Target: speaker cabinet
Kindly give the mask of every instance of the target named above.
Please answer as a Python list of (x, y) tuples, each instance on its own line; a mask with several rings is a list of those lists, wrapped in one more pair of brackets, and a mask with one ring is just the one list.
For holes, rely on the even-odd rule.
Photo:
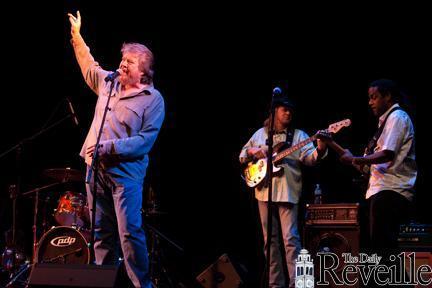
[(208, 288), (233, 288), (242, 287), (243, 283), (240, 277), (233, 264), (229, 258), (227, 254), (223, 254), (219, 259), (203, 271), (201, 274), (196, 277), (196, 279), (203, 287)]
[[(349, 253), (354, 256), (359, 255), (360, 245), (359, 246), (360, 238), (360, 229), (358, 225), (306, 225), (304, 231), (304, 240), (305, 246), (314, 260), (315, 274), (315, 282), (317, 282), (319, 278), (320, 268), (319, 258), (317, 256), (317, 252), (330, 252), (336, 254), (339, 259), (339, 266), (335, 268), (336, 276), (337, 274), (340, 279), (342, 270), (345, 267), (344, 262), (344, 258), (342, 258), (343, 253)], [(330, 267), (333, 263), (332, 258), (325, 257), (326, 262), (324, 262), (325, 267)], [(340, 287), (330, 281), (330, 285), (327, 287)], [(358, 287), (358, 281), (356, 285), (349, 287)], [(356, 274), (354, 278), (358, 278)]]
[(118, 269), (116, 266), (110, 266), (106, 265), (102, 266), (95, 265), (75, 264), (48, 264), (36, 263), (32, 269), (29, 280), (29, 287), (120, 287), (117, 279)]

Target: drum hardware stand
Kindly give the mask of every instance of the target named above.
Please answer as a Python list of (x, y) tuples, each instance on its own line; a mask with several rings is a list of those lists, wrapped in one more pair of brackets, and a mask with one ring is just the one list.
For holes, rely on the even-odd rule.
[[(29, 143), (41, 135), (48, 131), (57, 126), (66, 120), (73, 117), (71, 113), (50, 125), (46, 127), (46, 123), (41, 130), (29, 137), (25, 138), (20, 141), (15, 145), (0, 154), (0, 159), (7, 155), (12, 151), (16, 151), (16, 159), (17, 179), (16, 177), (17, 183), (14, 189), (16, 189), (12, 198), (13, 204), (13, 213), (12, 234), (13, 244), (15, 244), (16, 224), (16, 198), (20, 195), (21, 183), (21, 173), (22, 151), (25, 144)], [(14, 276), (12, 280), (8, 284), (8, 286), (13, 285), (13, 284), (23, 272), (28, 270), (31, 265), (27, 264), (27, 266), (18, 273), (19, 275)], [(37, 192), (36, 197), (38, 201), (38, 194)], [(35, 228), (32, 229), (35, 230)]]
[(16, 185), (10, 185), (9, 187), (10, 197), (12, 200), (12, 210), (13, 216), (12, 214), (13, 219), (12, 230), (12, 244), (15, 245), (16, 243), (16, 200), (18, 195), (17, 194), (18, 190)]
[(50, 200), (50, 197), (48, 196), (43, 199), (44, 204), (43, 205), (42, 216), (43, 214), (42, 223), (42, 232), (43, 234), (47, 232), (49, 229), (48, 225), (49, 225), (47, 221), (47, 212), (48, 214), (47, 207)]
[(150, 271), (151, 278), (152, 282), (155, 287), (159, 287), (161, 280), (163, 274), (168, 283), (169, 287), (178, 287), (173, 284), (172, 278), (171, 280), (166, 269), (163, 264), (162, 258), (162, 252), (160, 248), (160, 239), (164, 240), (178, 251), (184, 254), (184, 249), (175, 243), (153, 226), (149, 224), (144, 223), (143, 225), (150, 235), (151, 239), (151, 249), (149, 253)]
[(15, 185), (16, 189), (13, 199), (13, 234), (12, 239), (13, 237), (13, 243), (15, 243), (15, 235), (16, 231), (15, 224), (16, 214), (15, 216), (16, 210), (16, 199), (19, 194), (20, 196), (21, 173), (21, 156), (24, 144), (32, 141), (44, 133), (55, 127), (66, 120), (73, 116), (69, 113), (68, 115), (55, 122), (49, 126), (42, 129), (38, 132), (31, 136), (20, 141), (19, 143), (0, 154), (0, 159), (16, 149), (16, 156), (17, 176), (17, 185)]
[(22, 194), (22, 196), (26, 196), (31, 194), (35, 194), (34, 207), (33, 224), (32, 228), (33, 236), (33, 261), (31, 262), (35, 263), (36, 258), (37, 242), (38, 244), (37, 237), (37, 217), (38, 213), (39, 197), (39, 193), (40, 191), (45, 189), (50, 188), (63, 183), (64, 182), (58, 182), (50, 184), (29, 191)]
[(40, 263), (52, 263), (58, 259), (62, 259), (62, 262), (65, 263), (65, 256), (71, 255), (72, 254), (77, 253), (82, 251), (82, 248), (79, 248), (74, 250), (57, 256), (46, 260), (41, 261)]
[[(74, 213), (73, 218), (74, 216), (74, 218), (73, 222), (71, 226), (75, 229), (79, 231), (78, 218), (78, 213)], [(83, 208), (85, 203), (80, 203), (77, 205), (81, 205)], [(73, 199), (71, 199), (72, 207), (73, 205)], [(80, 201), (80, 199), (77, 200)]]
[[(16, 263), (17, 249), (16, 240), (16, 207), (17, 189), (17, 185), (9, 185), (9, 195), (12, 200), (12, 230), (8, 230), (5, 234), (5, 238), (6, 242), (5, 249), (2, 254), (2, 266), (3, 270), (11, 272), (14, 270)], [(10, 237), (10, 231), (12, 235)]]
[(8, 288), (16, 287), (15, 285), (16, 283), (24, 285), (21, 287), (28, 287), (28, 284), (29, 278), (27, 277), (26, 276), (24, 281), (18, 279), (24, 275), (28, 270), (32, 268), (33, 264), (28, 261), (25, 264), (20, 267), (20, 269), (6, 285), (5, 287)]
[(31, 262), (35, 263), (36, 262), (37, 244), (37, 219), (39, 200), (39, 191), (38, 189), (35, 193), (34, 206), (33, 227), (32, 225), (33, 239), (33, 261)]

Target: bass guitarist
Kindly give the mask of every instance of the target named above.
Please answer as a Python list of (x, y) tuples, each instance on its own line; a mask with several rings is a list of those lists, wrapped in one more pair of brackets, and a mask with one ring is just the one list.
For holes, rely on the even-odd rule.
[[(283, 168), (282, 175), (273, 178), (272, 201), (274, 202), (272, 226), (272, 232), (270, 252), (271, 256), (269, 283), (269, 287), (294, 287), (295, 269), (295, 260), (301, 248), (300, 238), (297, 224), (298, 204), (302, 188), (301, 164), (313, 166), (327, 154), (326, 144), (318, 139), (316, 149), (312, 142), (281, 160), (280, 164)], [(286, 97), (275, 98), (275, 118), (274, 123), (275, 133), (273, 139), (275, 145), (285, 142), (286, 146), (294, 145), (310, 137), (304, 131), (291, 127), (294, 107)], [(240, 162), (244, 163), (253, 158), (257, 159), (267, 157), (266, 139), (268, 138), (269, 118), (264, 123), (264, 127), (255, 132), (251, 138), (244, 146), (240, 154)], [(264, 246), (267, 247), (267, 212), (268, 188), (263, 185), (257, 185), (255, 189), (255, 196), (258, 201), (258, 205), (264, 238)], [(286, 258), (287, 268), (289, 276), (289, 286), (285, 284), (288, 279), (284, 274), (282, 255)], [(279, 240), (279, 230), (282, 234), (284, 251), (281, 255)], [(276, 216), (280, 218), (280, 228), (278, 224)]]

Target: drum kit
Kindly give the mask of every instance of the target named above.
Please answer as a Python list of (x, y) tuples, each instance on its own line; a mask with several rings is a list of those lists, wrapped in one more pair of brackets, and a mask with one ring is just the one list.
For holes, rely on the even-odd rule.
[[(57, 206), (51, 215), (53, 219), (49, 223), (54, 222), (55, 226), (45, 232), (37, 243), (34, 256), (34, 262), (39, 263), (57, 263), (80, 264), (87, 264), (90, 262), (88, 249), (90, 222), (89, 210), (87, 205), (86, 196), (78, 192), (68, 190), (61, 193), (57, 202)], [(47, 169), (42, 174), (59, 182), (56, 183), (69, 183), (73, 182), (84, 183), (84, 177), (80, 171), (69, 168), (60, 168), (56, 169)], [(46, 218), (49, 213), (45, 213), (42, 217)], [(45, 218), (43, 222), (47, 222)]]
[[(91, 233), (90, 216), (85, 194), (75, 191), (74, 186), (84, 187), (84, 176), (80, 171), (69, 168), (45, 169), (42, 174), (56, 182), (19, 194), (24, 197), (33, 197), (34, 201), (33, 222), (33, 256), (31, 262), (20, 249), (16, 248), (14, 239), (2, 254), (2, 270), (9, 272), (8, 283), (5, 287), (27, 287), (32, 266), (36, 263), (71, 264), (91, 264), (91, 255), (89, 247)], [(163, 241), (183, 254), (183, 249), (147, 222), (152, 222), (167, 213), (159, 211), (154, 190), (150, 187), (144, 202), (144, 207), (141, 211), (143, 217), (147, 219), (143, 227), (146, 231), (148, 236), (150, 271), (153, 284), (161, 283), (163, 277), (169, 279), (169, 275), (163, 275), (163, 259), (159, 241)], [(11, 197), (15, 206), (16, 194), (10, 190)], [(12, 228), (15, 235), (15, 208)], [(40, 194), (47, 196), (42, 198)], [(55, 203), (50, 199), (56, 199)]]
[[(58, 191), (59, 184), (64, 184), (63, 187), (72, 186), (67, 184), (84, 183), (84, 176), (80, 171), (69, 168), (44, 169), (43, 175), (55, 181), (54, 183), (41, 187), (32, 190), (21, 194), (23, 197), (30, 196), (34, 197), (33, 242), (33, 256), (32, 263), (81, 264), (90, 264), (90, 253), (88, 245), (90, 238), (90, 217), (86, 197), (83, 193), (64, 188), (62, 192), (55, 195), (56, 203), (52, 203), (51, 197), (44, 197), (42, 213), (39, 213), (39, 200), (41, 192), (50, 191)], [(10, 276), (10, 280), (6, 287), (24, 287), (32, 264), (28, 261), (23, 253), (16, 249), (15, 250), (14, 239), (2, 254), (2, 269), (9, 272)], [(13, 229), (15, 235), (15, 220), (14, 218)]]

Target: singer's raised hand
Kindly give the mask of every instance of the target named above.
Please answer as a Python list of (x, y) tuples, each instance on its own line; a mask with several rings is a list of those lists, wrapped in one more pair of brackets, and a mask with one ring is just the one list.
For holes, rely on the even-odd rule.
[(74, 14), (68, 13), (70, 24), (71, 22), (71, 32), (72, 36), (78, 35), (80, 34), (81, 22), (81, 18), (80, 13), (81, 12), (77, 11), (77, 16), (72, 15)]

